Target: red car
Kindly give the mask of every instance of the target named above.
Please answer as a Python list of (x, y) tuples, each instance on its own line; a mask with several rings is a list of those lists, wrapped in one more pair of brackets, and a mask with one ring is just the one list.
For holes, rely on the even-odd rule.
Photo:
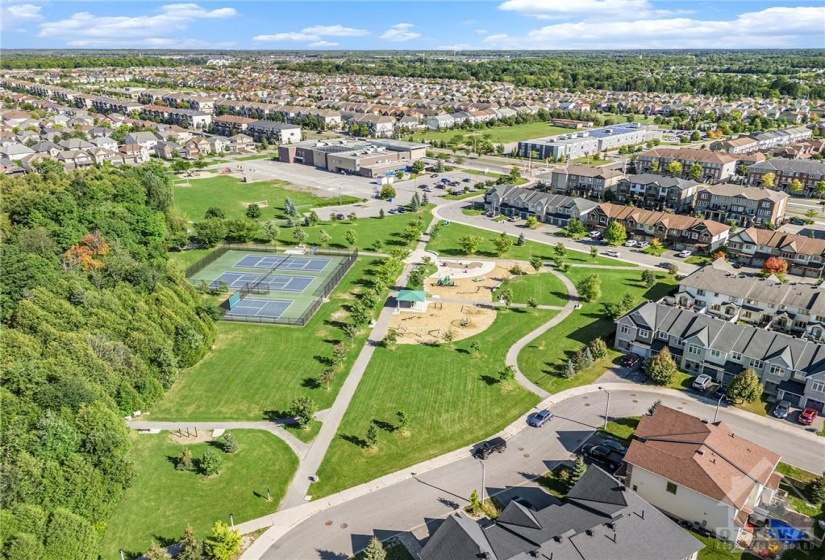
[(806, 407), (800, 414), (798, 420), (799, 423), (805, 425), (811, 425), (817, 417), (818, 413), (816, 409), (810, 407)]

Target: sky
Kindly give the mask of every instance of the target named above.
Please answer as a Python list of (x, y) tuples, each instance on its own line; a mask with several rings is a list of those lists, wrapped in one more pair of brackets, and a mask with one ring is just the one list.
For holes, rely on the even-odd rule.
[(208, 0), (195, 3), (175, 3), (159, 1), (76, 1), (2, 0), (0, 7), (0, 48), (24, 48), (254, 49), (269, 50), (559, 50), (616, 49), (825, 48), (825, 1), (763, 0), (718, 0), (709, 2), (686, 0), (502, 0), (480, 1), (405, 0), (387, 1), (256, 1)]

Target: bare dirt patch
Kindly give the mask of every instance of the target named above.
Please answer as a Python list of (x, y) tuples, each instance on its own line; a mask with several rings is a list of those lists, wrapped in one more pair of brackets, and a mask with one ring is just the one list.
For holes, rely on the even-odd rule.
[(493, 302), (492, 291), (501, 283), (511, 279), (514, 275), (509, 271), (515, 265), (519, 266), (524, 274), (536, 274), (535, 270), (527, 263), (522, 261), (503, 262), (496, 263), (495, 267), (490, 273), (474, 278), (462, 278), (454, 279), (455, 286), (438, 286), (438, 278), (432, 277), (425, 280), (425, 287), (430, 297), (436, 296), (442, 298), (458, 299), (481, 302)]
[(188, 435), (186, 428), (179, 432), (180, 431), (174, 431), (169, 433), (169, 439), (172, 443), (187, 445), (212, 441), (213, 439), (213, 430), (205, 430), (201, 429), (197, 430), (197, 435), (195, 435), (195, 431), (193, 428), (189, 428)]

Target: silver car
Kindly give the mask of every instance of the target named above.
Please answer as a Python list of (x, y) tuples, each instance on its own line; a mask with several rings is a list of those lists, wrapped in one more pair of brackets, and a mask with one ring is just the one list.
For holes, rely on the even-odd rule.
[(783, 419), (787, 417), (790, 411), (791, 403), (786, 400), (781, 400), (776, 406), (773, 411), (773, 415), (777, 418)]

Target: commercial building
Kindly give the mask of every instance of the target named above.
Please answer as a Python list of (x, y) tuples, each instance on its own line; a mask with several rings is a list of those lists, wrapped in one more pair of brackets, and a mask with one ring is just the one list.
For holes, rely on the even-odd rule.
[(825, 408), (825, 346), (792, 336), (751, 326), (717, 319), (709, 315), (663, 303), (646, 302), (618, 320), (614, 344), (617, 350), (636, 353), (645, 358), (657, 353), (667, 346), (682, 371), (694, 374), (706, 374), (721, 384), (726, 385), (743, 369), (749, 368), (755, 371), (763, 384), (765, 394), (773, 398), (790, 400), (793, 406), (810, 406), (822, 412)]
[(696, 197), (695, 210), (708, 218), (719, 222), (728, 223), (732, 220), (738, 227), (765, 226), (769, 224), (779, 225), (784, 221), (789, 195), (781, 192), (732, 184), (720, 184), (701, 188)]
[(667, 177), (655, 174), (646, 173), (642, 174), (630, 175), (619, 180), (615, 190), (615, 201), (622, 204), (631, 204), (649, 209), (664, 210), (671, 210), (675, 212), (685, 212), (690, 210), (693, 206), (696, 194), (702, 184), (695, 181), (673, 177)]
[(638, 123), (625, 123), (595, 129), (585, 130), (519, 142), (518, 147), (518, 154), (525, 158), (532, 157), (539, 159), (569, 160), (619, 148), (625, 146), (642, 144), (662, 134), (655, 126)]
[(279, 146), (279, 158), (280, 162), (310, 165), (334, 172), (369, 177), (379, 177), (408, 167), (425, 156), (428, 145), (417, 143), (393, 140), (362, 140), (337, 139), (325, 141), (306, 141), (295, 144)]

